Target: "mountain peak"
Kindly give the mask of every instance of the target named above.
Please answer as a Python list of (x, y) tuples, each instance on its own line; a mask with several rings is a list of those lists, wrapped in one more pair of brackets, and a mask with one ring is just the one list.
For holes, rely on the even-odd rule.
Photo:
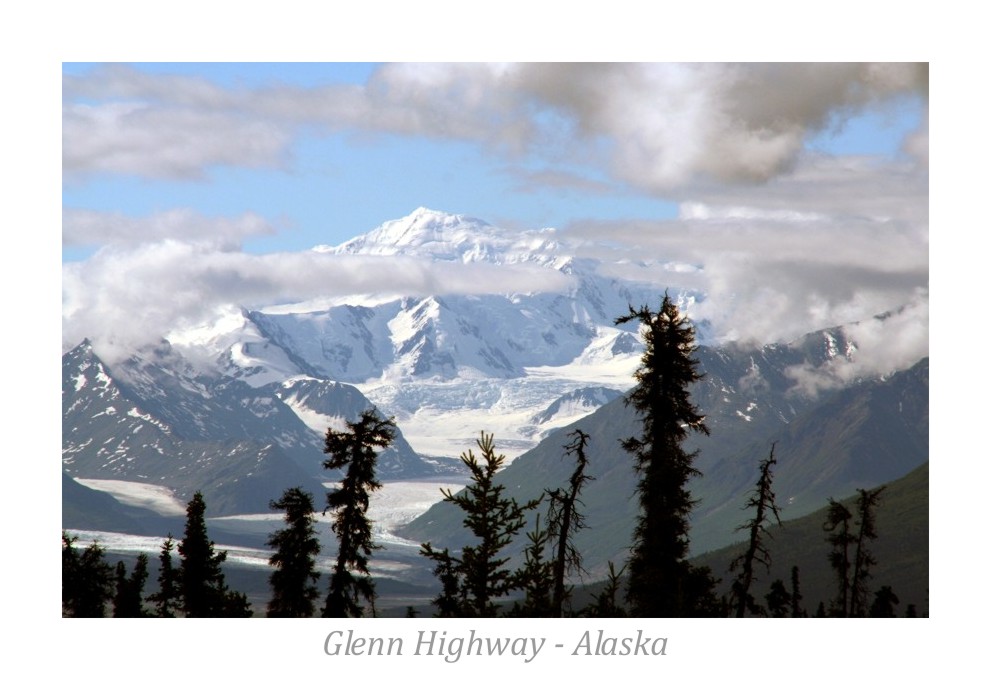
[(352, 239), (335, 248), (325, 250), (338, 254), (403, 255), (429, 255), (434, 259), (470, 261), (476, 259), (484, 259), (489, 255), (494, 241), (501, 240), (496, 229), (484, 221), (462, 215), (457, 215), (420, 207), (405, 217), (388, 221), (372, 231)]
[(317, 246), (316, 251), (344, 255), (372, 255), (428, 258), (435, 261), (488, 262), (493, 263), (532, 262), (546, 265), (562, 261), (563, 250), (553, 229), (518, 232), (497, 227), (477, 218), (419, 207), (407, 216), (386, 222), (369, 232), (335, 247)]

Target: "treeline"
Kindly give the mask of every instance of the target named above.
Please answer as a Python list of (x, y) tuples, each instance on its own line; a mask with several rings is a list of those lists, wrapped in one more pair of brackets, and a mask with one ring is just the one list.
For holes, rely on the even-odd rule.
[[(588, 434), (574, 430), (562, 454), (574, 458), (573, 472), (563, 486), (547, 488), (539, 498), (520, 502), (495, 480), (506, 459), (495, 451), (493, 435), (483, 432), (477, 440), (478, 456), (470, 449), (461, 456), (471, 481), (461, 492), (442, 491), (444, 501), (460, 509), (475, 542), (456, 550), (423, 544), (420, 553), (432, 562), (440, 590), (424, 613), (440, 617), (623, 617), (806, 616), (798, 567), (793, 567), (789, 586), (777, 579), (759, 601), (755, 588), (771, 563), (768, 527), (780, 518), (772, 484), (776, 446), (760, 464), (758, 482), (745, 507), (754, 515), (739, 528), (749, 537), (742, 552), (730, 566), (735, 578), (725, 593), (709, 569), (689, 563), (689, 519), (694, 505), (687, 483), (700, 473), (694, 466), (696, 455), (681, 446), (690, 432), (710, 434), (702, 416), (689, 398), (690, 387), (703, 377), (697, 370), (694, 327), (666, 294), (657, 312), (644, 307), (617, 318), (617, 325), (636, 320), (641, 325), (646, 348), (635, 375), (636, 387), (625, 399), (640, 415), (641, 433), (619, 442), (634, 460), (640, 508), (628, 561), (618, 569), (611, 561), (604, 587), (582, 607), (572, 605), (573, 582), (585, 572), (573, 538), (586, 526), (581, 493), (590, 476), (586, 474)], [(227, 588), (220, 566), (227, 557), (207, 539), (202, 496), (197, 492), (187, 508), (186, 533), (178, 545), (179, 566), (172, 565), (172, 536), (162, 546), (157, 590), (145, 599), (143, 591), (148, 575), (148, 558), (141, 554), (129, 575), (123, 562), (111, 569), (96, 543), (80, 551), (63, 532), (63, 615), (68, 616), (104, 616), (111, 605), (113, 616), (251, 617), (252, 611), (244, 594)], [(327, 430), (324, 467), (343, 472), (341, 484), (326, 496), (339, 549), (319, 615), (326, 617), (376, 616), (376, 593), (368, 562), (376, 549), (367, 513), (371, 493), (381, 487), (375, 471), (378, 452), (390, 445), (396, 436), (395, 423), (369, 409), (342, 431)], [(824, 526), (830, 548), (827, 560), (837, 579), (837, 597), (816, 607), (815, 616), (894, 616), (899, 599), (888, 585), (872, 592), (869, 585), (875, 561), (870, 545), (876, 537), (874, 515), (883, 490), (859, 491), (858, 507), (852, 510), (830, 498), (828, 522)], [(310, 617), (318, 614), (319, 578), (315, 561), (321, 547), (315, 531), (313, 496), (294, 487), (269, 505), (285, 513), (285, 527), (269, 536), (271, 598), (264, 613), (271, 617)], [(507, 549), (524, 532), (523, 553), (514, 561)], [(916, 615), (912, 604), (905, 615)]]
[[(104, 560), (104, 550), (95, 542), (81, 551), (76, 545), (76, 538), (62, 532), (62, 609), (64, 617), (104, 617), (109, 613), (115, 617), (251, 617), (252, 610), (245, 594), (228, 588), (221, 566), (227, 556), (226, 551), (217, 551), (208, 537), (205, 521), (205, 502), (198, 491), (187, 506), (187, 515), (184, 536), (177, 546), (170, 534), (164, 542), (159, 557), (158, 589), (146, 598), (144, 591), (149, 574), (147, 554), (140, 553), (129, 575), (123, 560), (112, 567)], [(173, 563), (173, 548), (178, 548), (180, 559), (178, 566)]]

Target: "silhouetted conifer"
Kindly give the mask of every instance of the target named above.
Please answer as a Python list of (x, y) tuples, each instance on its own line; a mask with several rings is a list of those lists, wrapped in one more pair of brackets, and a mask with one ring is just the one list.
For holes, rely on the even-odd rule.
[(540, 514), (535, 519), (535, 528), (526, 534), (529, 541), (524, 553), (525, 561), (517, 575), (517, 587), (524, 591), (524, 599), (522, 603), (517, 602), (509, 615), (516, 616), (537, 618), (552, 616), (552, 596), (554, 580), (554, 563), (545, 560), (544, 551), (550, 536), (547, 530), (542, 529), (540, 525)]
[(907, 607), (905, 615), (908, 618), (917, 618), (917, 610), (915, 604), (909, 603)]
[(828, 503), (827, 521), (824, 525), (824, 530), (830, 533), (827, 539), (831, 546), (829, 561), (836, 575), (838, 592), (836, 599), (831, 604), (831, 615), (845, 617), (849, 615), (850, 572), (851, 564), (849, 553), (851, 545), (855, 542), (855, 536), (851, 532), (851, 524), (852, 516), (849, 510), (841, 503), (829, 498)]
[(441, 584), (441, 593), (431, 602), (435, 608), (437, 617), (448, 618), (460, 616), (465, 595), (461, 584), (458, 561), (452, 557), (447, 547), (442, 551), (435, 551), (429, 542), (422, 544), (421, 554), (435, 562), (433, 574), (438, 577)]
[(80, 553), (74, 544), (78, 537), (70, 537), (63, 530), (62, 535), (62, 603), (63, 616), (83, 618), (104, 617), (106, 604), (113, 596), (114, 569), (104, 561), (104, 549), (95, 542)]
[(772, 467), (776, 462), (774, 454), (776, 445), (773, 443), (768, 457), (761, 461), (759, 479), (754, 493), (746, 503), (745, 509), (751, 508), (754, 512), (754, 517), (736, 529), (749, 531), (749, 540), (744, 553), (734, 559), (730, 567), (731, 571), (741, 568), (733, 584), (731, 600), (738, 618), (744, 617), (746, 611), (756, 614), (760, 614), (760, 608), (749, 591), (755, 578), (754, 571), (755, 563), (762, 564), (767, 572), (770, 568), (770, 556), (764, 537), (771, 537), (766, 525), (773, 517), (780, 526), (779, 508), (775, 502), (775, 495), (772, 486)]
[(171, 532), (164, 541), (159, 557), (160, 563), (157, 581), (159, 589), (148, 598), (154, 605), (154, 613), (156, 617), (169, 618), (175, 617), (176, 613), (182, 609), (181, 590), (181, 583), (179, 570), (172, 565), (172, 551), (175, 545)]
[(777, 618), (784, 618), (788, 616), (790, 609), (791, 597), (784, 583), (781, 579), (776, 579), (771, 584), (770, 589), (765, 598), (767, 605), (767, 612), (770, 617)]
[(505, 457), (495, 452), (493, 436), (483, 432), (477, 441), (481, 455), (480, 461), (470, 449), (462, 454), (461, 460), (469, 468), (472, 482), (461, 492), (453, 495), (450, 490), (442, 490), (445, 502), (453, 503), (465, 513), (463, 523), (478, 540), (477, 544), (464, 547), (459, 558), (434, 550), (429, 543), (422, 546), (422, 554), (437, 562), (447, 559), (458, 575), (462, 594), (460, 616), (493, 617), (499, 609), (496, 599), (507, 594), (517, 586), (516, 574), (505, 566), (510, 557), (501, 554), (525, 524), (525, 512), (538, 506), (540, 498), (521, 505), (516, 500), (505, 495), (503, 485), (494, 483), (494, 477), (505, 461)]
[(702, 416), (690, 400), (689, 387), (704, 376), (697, 372), (698, 361), (692, 356), (696, 348), (694, 328), (666, 293), (659, 310), (652, 313), (646, 306), (636, 311), (632, 306), (627, 314), (616, 319), (617, 325), (639, 320), (646, 348), (635, 376), (637, 385), (625, 400), (638, 411), (642, 426), (642, 435), (622, 441), (623, 448), (634, 455), (639, 476), (638, 488), (641, 511), (634, 533), (627, 598), (634, 616), (645, 617), (691, 616), (697, 613), (694, 602), (705, 600), (715, 602), (714, 594), (694, 591), (713, 581), (696, 572), (687, 562), (689, 515), (695, 504), (688, 489), (689, 479), (700, 474), (693, 464), (696, 454), (683, 451), (682, 443), (690, 432), (709, 433)]
[(226, 618), (249, 618), (253, 616), (253, 611), (250, 603), (246, 595), (242, 592), (231, 590), (224, 588), (221, 609), (219, 615)]
[(697, 567), (689, 565), (687, 561), (681, 597), (684, 610), (684, 616), (707, 617), (717, 617), (726, 616), (726, 611), (716, 593), (717, 581), (713, 576), (710, 567)]
[[(845, 617), (861, 617), (867, 614), (867, 586), (871, 569), (876, 563), (869, 544), (877, 537), (875, 526), (875, 510), (884, 487), (869, 491), (859, 489), (856, 534), (852, 525), (855, 516), (842, 504), (829, 498), (828, 517), (823, 529), (831, 533), (827, 540), (831, 543), (830, 563), (838, 576), (838, 596), (831, 606), (831, 615)], [(853, 548), (854, 556), (849, 555)]]
[(278, 501), (270, 501), (270, 509), (284, 511), (286, 528), (275, 531), (268, 539), (267, 545), (277, 551), (269, 558), (269, 564), (276, 568), (269, 577), (272, 595), (267, 607), (267, 616), (272, 617), (313, 617), (315, 610), (315, 602), (319, 594), (316, 584), (320, 576), (316, 568), (316, 557), (321, 547), (316, 537), (313, 500), (313, 496), (297, 486), (286, 490)]
[(582, 610), (581, 614), (586, 617), (601, 618), (618, 618), (627, 616), (627, 611), (618, 603), (618, 596), (621, 584), (621, 576), (626, 569), (626, 565), (617, 573), (613, 561), (608, 561), (608, 576), (603, 588), (597, 596), (595, 602)]
[(548, 533), (555, 552), (553, 566), (553, 590), (551, 606), (551, 617), (561, 617), (563, 613), (563, 606), (568, 593), (564, 582), (566, 573), (573, 570), (581, 571), (581, 556), (574, 544), (574, 534), (585, 526), (584, 517), (577, 507), (581, 504), (579, 496), (585, 483), (594, 479), (584, 473), (588, 460), (584, 451), (590, 437), (581, 430), (577, 429), (570, 434), (572, 441), (566, 445), (564, 455), (576, 454), (576, 468), (570, 477), (568, 489), (545, 490), (549, 496), (548, 523)]
[(205, 520), (206, 506), (201, 493), (197, 491), (187, 506), (187, 517), (184, 535), (178, 546), (178, 551), (181, 556), (179, 581), (184, 615), (191, 618), (240, 616), (243, 612), (239, 607), (242, 594), (228, 592), (221, 567), (227, 556), (226, 551), (215, 551), (213, 541), (209, 540)]
[(126, 600), (127, 596), (126, 592), (127, 588), (127, 571), (126, 566), (123, 561), (118, 561), (115, 567), (114, 584), (115, 592), (113, 598), (113, 615), (116, 619), (121, 617), (119, 613), (123, 607), (122, 603)]
[(326, 469), (345, 471), (340, 486), (327, 494), (327, 508), (333, 515), (332, 530), (338, 538), (338, 555), (330, 580), (329, 590), (322, 613), (323, 617), (361, 617), (365, 611), (359, 601), (364, 600), (375, 614), (375, 590), (368, 566), (371, 554), (378, 546), (372, 541), (372, 526), (367, 514), (370, 493), (382, 487), (376, 476), (376, 463), (379, 450), (389, 447), (396, 435), (394, 420), (382, 418), (371, 408), (364, 411), (356, 422), (346, 422), (346, 431), (340, 432), (328, 428), (325, 441), (325, 452), (331, 457), (323, 462)]
[(895, 606), (899, 604), (899, 599), (892, 590), (890, 586), (882, 586), (879, 590), (875, 592), (875, 598), (871, 605), (869, 612), (869, 616), (875, 618), (885, 618), (896, 617)]
[(143, 606), (143, 589), (148, 576), (148, 559), (146, 554), (140, 553), (129, 577), (124, 562), (119, 560), (116, 567), (116, 589), (113, 601), (113, 617), (118, 618), (133, 618), (144, 617), (148, 615)]
[(791, 571), (791, 582), (792, 586), (791, 595), (791, 616), (794, 618), (806, 617), (806, 613), (800, 604), (803, 598), (800, 590), (799, 567), (794, 565)]
[(859, 497), (857, 502), (858, 510), (858, 529), (853, 567), (853, 576), (851, 582), (850, 615), (857, 617), (865, 616), (868, 608), (867, 597), (868, 588), (867, 584), (871, 577), (871, 568), (877, 564), (870, 547), (871, 541), (877, 538), (875, 523), (875, 511), (881, 494), (885, 486), (869, 491), (858, 489)]

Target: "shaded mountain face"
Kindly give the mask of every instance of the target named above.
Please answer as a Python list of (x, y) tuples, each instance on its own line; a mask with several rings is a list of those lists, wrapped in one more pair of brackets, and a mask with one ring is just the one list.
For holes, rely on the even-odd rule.
[[(232, 420), (230, 411), (208, 401), (206, 387), (181, 375), (172, 375), (173, 391), (156, 385), (150, 376), (134, 385), (114, 377), (86, 342), (63, 356), (63, 470), (75, 478), (115, 479), (167, 486), (185, 499), (199, 488), (213, 497), (212, 507), (218, 512), (242, 512), (250, 508), (265, 507), (274, 488), (281, 483), (308, 477), (275, 443), (254, 442), (247, 437), (225, 437), (219, 433), (224, 414)], [(129, 366), (129, 376), (140, 375), (137, 364)], [(259, 427), (254, 422), (240, 427)], [(211, 440), (207, 433), (219, 435)]]
[[(690, 436), (684, 447), (698, 451), (696, 466), (703, 474), (689, 485), (699, 503), (692, 517), (690, 550), (695, 554), (714, 549), (738, 539), (733, 530), (748, 518), (743, 508), (758, 476), (758, 461), (767, 455), (772, 442), (777, 442), (774, 488), (785, 518), (800, 516), (822, 506), (828, 497), (840, 497), (899, 477), (928, 459), (928, 359), (884, 379), (867, 380), (835, 391), (811, 395), (797, 390), (787, 374), (789, 367), (807, 361), (815, 366), (831, 359), (843, 342), (841, 330), (812, 334), (795, 343), (749, 351), (738, 348), (700, 348), (698, 356), (705, 379), (696, 385), (692, 395), (712, 434)], [(518, 500), (536, 498), (546, 489), (566, 485), (572, 462), (562, 456), (569, 431), (579, 427), (590, 436), (587, 473), (596, 478), (584, 490), (582, 499), (589, 526), (575, 538), (591, 572), (602, 574), (608, 560), (625, 561), (639, 507), (632, 458), (620, 448), (619, 440), (640, 433), (639, 416), (620, 398), (550, 436), (532, 450), (514, 460), (496, 479)], [(471, 542), (456, 508), (441, 502), (401, 530), (402, 536), (456, 549)]]
[[(342, 426), (372, 404), (355, 387), (319, 380), (293, 381), (257, 387), (223, 375), (197, 371), (165, 343), (112, 369), (102, 362), (87, 342), (81, 344), (63, 356), (63, 470), (74, 478), (111, 479), (160, 485), (170, 488), (183, 500), (202, 489), (213, 513), (266, 512), (270, 500), (278, 498), (287, 487), (302, 486), (321, 499), (325, 479), (322, 429)], [(400, 433), (394, 445), (380, 455), (380, 478), (435, 475), (437, 467), (414, 453)]]

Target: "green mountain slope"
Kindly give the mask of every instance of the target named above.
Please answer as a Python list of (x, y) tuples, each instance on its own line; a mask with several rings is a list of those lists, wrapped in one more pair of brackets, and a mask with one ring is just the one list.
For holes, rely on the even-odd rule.
[[(929, 562), (929, 464), (925, 463), (907, 475), (888, 484), (882, 494), (877, 513), (877, 538), (870, 546), (878, 564), (873, 569), (868, 592), (873, 593), (884, 584), (890, 586), (901, 601), (897, 611), (901, 616), (909, 602), (915, 604), (920, 616), (928, 614)], [(762, 601), (772, 580), (781, 579), (789, 588), (792, 565), (798, 565), (800, 572), (800, 588), (805, 608), (811, 616), (821, 601), (827, 606), (836, 593), (836, 578), (828, 563), (829, 547), (823, 527), (826, 517), (826, 506), (808, 515), (771, 528), (772, 539), (767, 543), (771, 556), (771, 571), (766, 574), (762, 568), (757, 572), (759, 580), (751, 591)], [(721, 592), (727, 592), (734, 577), (726, 570), (734, 558), (743, 551), (745, 544), (739, 543), (697, 557), (692, 562), (710, 567), (714, 574), (722, 578)], [(841, 501), (853, 511), (856, 507), (856, 495)]]

